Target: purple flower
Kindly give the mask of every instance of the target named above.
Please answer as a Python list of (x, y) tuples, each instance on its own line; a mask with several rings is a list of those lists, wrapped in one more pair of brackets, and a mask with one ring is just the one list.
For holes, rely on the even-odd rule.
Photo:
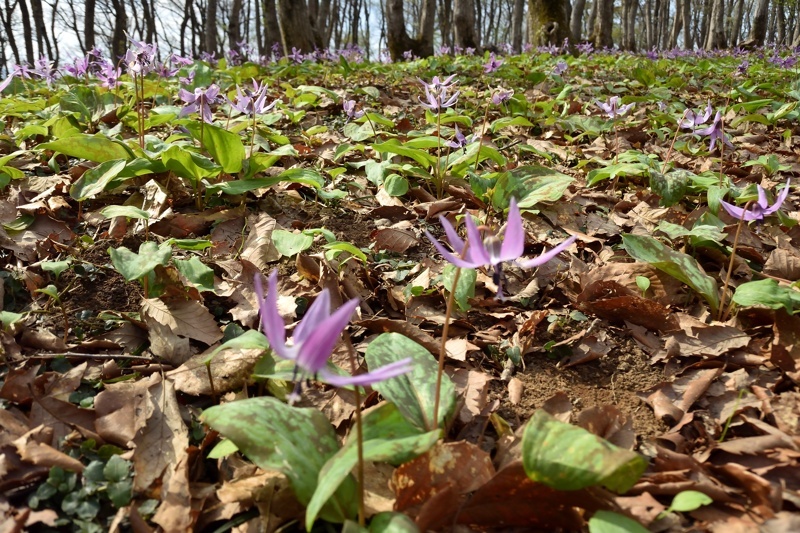
[[(515, 199), (512, 198), (504, 234), (502, 239), (488, 230), (485, 237), (481, 237), (480, 231), (468, 214), (466, 218), (467, 242), (461, 239), (456, 231), (446, 218), (441, 215), (440, 220), (450, 245), (458, 255), (450, 252), (426, 230), (425, 234), (442, 256), (449, 262), (459, 268), (476, 268), (488, 266), (493, 267), (493, 280), (498, 286), (498, 298), (503, 299), (502, 284), (502, 263), (519, 259), (524, 252), (525, 234), (520, 213)], [(571, 245), (577, 239), (573, 236), (548, 252), (534, 259), (517, 263), (523, 268), (537, 267), (549, 261)]]
[(475, 140), (473, 135), (466, 137), (459, 129), (457, 124), (455, 127), (454, 140), (444, 143), (451, 148), (455, 149), (464, 148), (470, 143)]
[(91, 61), (90, 58), (90, 54), (81, 58), (77, 58), (73, 59), (73, 63), (70, 65), (65, 65), (64, 69), (67, 73), (76, 78), (80, 78), (85, 76), (88, 73)]
[(746, 75), (750, 65), (749, 60), (745, 59), (737, 66), (737, 70), (738, 74), (742, 75)]
[(188, 114), (196, 112), (200, 114), (203, 121), (209, 123), (213, 122), (213, 116), (209, 105), (216, 103), (219, 95), (219, 88), (216, 84), (212, 84), (206, 89), (198, 88), (192, 93), (184, 89), (180, 89), (179, 96), (187, 105), (181, 111), (179, 116), (184, 116)]
[(194, 60), (190, 58), (181, 56), (177, 54), (173, 53), (169, 56), (169, 62), (180, 67), (193, 65)]
[(722, 119), (722, 115), (720, 111), (717, 111), (712, 124), (706, 128), (694, 130), (694, 133), (703, 136), (708, 136), (710, 140), (709, 151), (713, 151), (717, 140), (721, 140), (722, 141), (731, 148), (734, 148), (733, 144), (729, 141), (723, 132)]
[(567, 70), (568, 66), (566, 62), (562, 60), (559, 60), (554, 68), (552, 72), (553, 75), (560, 76)]
[(762, 221), (766, 216), (778, 211), (786, 199), (790, 188), (790, 179), (787, 179), (786, 185), (777, 197), (775, 202), (771, 207), (768, 203), (764, 189), (759, 185), (757, 185), (758, 197), (758, 201), (747, 210), (733, 205), (723, 200), (721, 203), (722, 207), (734, 218), (739, 219), (743, 217), (745, 221), (753, 221), (755, 220)]
[(460, 91), (456, 91), (453, 95), (448, 94), (454, 83), (455, 73), (444, 80), (440, 80), (439, 76), (434, 76), (431, 83), (427, 83), (420, 79), (419, 81), (424, 85), (427, 102), (419, 99), (421, 104), (432, 111), (438, 111), (441, 109), (453, 106), (457, 101)]
[(156, 45), (143, 42), (144, 41), (137, 41), (129, 37), (130, 47), (126, 52), (123, 61), (127, 68), (129, 73), (133, 75), (147, 75), (154, 67), (154, 62), (156, 54)]
[(303, 318), (294, 330), (292, 344), (287, 345), (284, 322), (278, 311), (277, 271), (273, 271), (268, 279), (268, 289), (265, 298), (260, 274), (255, 275), (255, 283), (263, 331), (273, 352), (281, 358), (295, 362), (298, 385), (305, 379), (313, 378), (337, 387), (351, 385), (366, 386), (410, 372), (411, 357), (385, 366), (369, 373), (356, 376), (342, 376), (332, 373), (327, 367), (328, 361), (337, 342), (359, 303), (358, 299), (352, 299), (346, 302), (335, 312), (330, 312), (331, 299), (328, 289), (324, 289), (310, 306)]
[(1, 82), (0, 83), (0, 93), (2, 93), (2, 91), (6, 89), (13, 79), (15, 75), (15, 72), (11, 72), (7, 78)]
[(506, 90), (502, 88), (499, 88), (494, 91), (492, 95), (491, 100), (494, 105), (500, 105), (510, 100), (514, 93), (514, 90)]
[(343, 109), (345, 113), (349, 120), (356, 120), (364, 116), (365, 112), (362, 110), (357, 110), (356, 107), (357, 104), (355, 100), (347, 100), (343, 102)]
[(101, 81), (101, 85), (109, 89), (112, 89), (116, 87), (119, 81), (119, 77), (121, 76), (121, 69), (116, 67), (111, 63), (107, 61), (103, 61), (100, 65), (100, 69), (96, 77)]
[(297, 47), (292, 47), (292, 51), (291, 54), (288, 54), (287, 57), (296, 63), (302, 63), (304, 60), (304, 56), (301, 51), (296, 48)]
[(268, 104), (266, 102), (267, 92), (266, 94), (267, 84), (259, 84), (256, 80), (252, 80), (253, 89), (245, 88), (243, 93), (241, 88), (237, 85), (237, 94), (236, 101), (228, 100), (232, 108), (237, 110), (241, 113), (250, 116), (263, 114), (272, 109), (276, 104), (276, 100)]
[(696, 131), (698, 126), (704, 125), (709, 119), (713, 113), (713, 109), (709, 101), (705, 110), (702, 114), (696, 113), (691, 109), (687, 111), (683, 120), (679, 123), (679, 127), (685, 129), (689, 129)]
[(489, 59), (487, 63), (483, 65), (484, 69), (484, 72), (488, 74), (493, 72), (497, 70), (503, 64), (502, 60), (496, 58), (494, 53), (491, 51)]
[(632, 108), (634, 104), (632, 103), (620, 106), (620, 98), (617, 96), (611, 96), (606, 104), (598, 101), (597, 100), (596, 105), (613, 120), (623, 115)]

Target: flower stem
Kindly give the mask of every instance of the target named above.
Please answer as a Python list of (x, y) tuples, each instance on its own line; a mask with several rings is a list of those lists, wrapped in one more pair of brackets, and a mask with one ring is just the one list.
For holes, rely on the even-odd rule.
[[(446, 355), (446, 343), (448, 339), (450, 325), (453, 306), (455, 301), (455, 294), (462, 268), (456, 267), (450, 291), (448, 297), (444, 324), (442, 334), (439, 354), (434, 404), (433, 417), (431, 424), (430, 430), (438, 429), (438, 423), (442, 380)], [(462, 253), (466, 252), (467, 243)]]
[(678, 123), (678, 127), (677, 127), (671, 143), (665, 160), (662, 166), (661, 172), (663, 175), (666, 171), (666, 168), (668, 164), (672, 154), (677, 137), (680, 130), (680, 125), (683, 121), (686, 116), (689, 110), (685, 110)]
[(731, 305), (727, 311), (723, 312), (725, 307), (727, 291), (731, 277), (736, 255), (736, 250), (738, 245), (739, 239), (744, 222), (744, 217), (751, 205), (755, 203), (755, 202), (751, 200), (744, 207), (737, 228), (725, 281), (723, 287), (717, 316), (717, 320), (721, 322), (727, 318), (732, 308), (733, 301), (731, 301)]
[(482, 146), (483, 137), (485, 133), (485, 130), (488, 119), (489, 107), (489, 101), (487, 101), (486, 104), (483, 123), (481, 126), (481, 130), (479, 136), (479, 143), (476, 155), (474, 166), (474, 173), (477, 174), (478, 170), (478, 166), (480, 161), (480, 157)]
[(435, 171), (436, 179), (435, 183), (436, 191), (436, 195), (437, 199), (441, 199), (443, 190), (443, 179), (441, 165), (441, 110), (437, 110), (437, 164), (436, 173)]
[[(358, 508), (358, 517), (359, 525), (363, 528), (365, 525), (366, 514), (365, 507), (365, 492), (364, 481), (365, 477), (364, 468), (363, 445), (363, 430), (360, 387), (354, 386), (355, 413), (358, 463), (357, 464), (357, 480)], [(351, 372), (354, 376), (358, 368), (356, 357), (356, 352), (348, 335), (343, 335), (347, 347), (350, 360)]]

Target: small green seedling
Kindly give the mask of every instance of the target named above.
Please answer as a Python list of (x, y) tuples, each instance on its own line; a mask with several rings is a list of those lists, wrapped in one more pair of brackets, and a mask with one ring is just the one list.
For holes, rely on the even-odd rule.
[(768, 177), (773, 177), (776, 173), (792, 169), (791, 165), (781, 163), (778, 157), (774, 154), (770, 154), (769, 156), (761, 155), (757, 159), (746, 162), (742, 164), (742, 167), (756, 166), (761, 166)]
[(644, 298), (648, 289), (650, 288), (651, 283), (649, 278), (645, 276), (637, 276), (635, 280), (638, 287), (642, 294), (642, 298)]
[(713, 503), (713, 500), (705, 494), (699, 491), (687, 490), (676, 494), (671, 504), (666, 510), (659, 514), (658, 519), (662, 518), (673, 512), (688, 512), (693, 511), (703, 506)]
[(61, 300), (56, 285), (50, 284), (48, 286), (36, 290), (35, 292), (44, 294), (50, 297), (50, 299), (60, 308), (64, 323), (64, 334), (63, 336), (65, 344), (68, 340), (69, 328), (69, 322), (66, 310)]

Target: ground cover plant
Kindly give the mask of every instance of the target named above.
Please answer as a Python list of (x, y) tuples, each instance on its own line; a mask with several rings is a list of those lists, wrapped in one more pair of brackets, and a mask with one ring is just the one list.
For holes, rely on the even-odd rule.
[(555, 48), (517, 56), (440, 56), (391, 64), (361, 62), (351, 51), (235, 65), (159, 57), (155, 46), (132, 40), (120, 67), (93, 55), (79, 74), (20, 69), (1, 83), (0, 187), (2, 330), (0, 511), (12, 530), (318, 531), (513, 530), (666, 531), (769, 527), (789, 531), (798, 520), (798, 380), (800, 376), (800, 262), (797, 202), (800, 77), (775, 62), (794, 51), (640, 56), (587, 50), (571, 55)]

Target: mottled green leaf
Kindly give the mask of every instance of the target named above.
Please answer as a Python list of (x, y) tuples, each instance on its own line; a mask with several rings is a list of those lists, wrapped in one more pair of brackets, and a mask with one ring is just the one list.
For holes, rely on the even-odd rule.
[(495, 192), (492, 197), (492, 202), (496, 209), (505, 209), (509, 204), (510, 197), (516, 197), (519, 208), (530, 208), (541, 202), (555, 202), (560, 200), (566, 190), (575, 179), (552, 169), (540, 166), (522, 166), (510, 171), (500, 174), (495, 185)]
[(170, 246), (166, 245), (158, 246), (155, 242), (147, 241), (140, 245), (138, 253), (135, 253), (125, 247), (116, 248), (109, 248), (108, 252), (111, 257), (112, 263), (116, 270), (128, 281), (132, 281), (140, 279), (155, 269), (159, 264), (164, 266), (168, 264), (172, 254), (172, 250)]
[(179, 272), (201, 291), (214, 291), (214, 271), (200, 260), (198, 257), (194, 256), (187, 260), (174, 260), (173, 262)]
[(102, 134), (91, 135), (83, 134), (60, 139), (39, 145), (38, 148), (42, 150), (50, 150), (64, 154), (68, 156), (101, 163), (113, 160), (126, 160), (133, 159), (134, 155), (130, 149), (121, 142), (115, 141)]
[(649, 530), (636, 521), (623, 515), (610, 511), (600, 510), (593, 515), (588, 524), (590, 533), (648, 533)]
[(719, 294), (716, 282), (712, 277), (706, 274), (694, 258), (690, 256), (667, 247), (652, 237), (626, 234), (622, 236), (624, 249), (636, 260), (649, 263), (656, 268), (668, 274), (689, 286), (702, 296), (708, 303), (711, 308), (712, 314), (717, 312), (719, 305)]
[(776, 309), (784, 308), (789, 314), (793, 314), (800, 309), (800, 292), (788, 286), (779, 285), (777, 281), (773, 279), (763, 279), (744, 283), (738, 287), (732, 298), (735, 303), (743, 307), (761, 306)]
[(234, 174), (240, 172), (245, 156), (245, 149), (240, 136), (218, 126), (206, 123), (201, 126), (199, 122), (192, 121), (184, 124), (194, 138), (200, 140), (202, 130), (202, 140), (203, 146), (217, 163), (222, 167), (223, 171), (229, 174)]
[(81, 201), (92, 198), (101, 193), (105, 190), (106, 186), (114, 180), (125, 167), (126, 162), (122, 159), (117, 159), (104, 162), (94, 168), (87, 170), (70, 188), (70, 196), (77, 201)]
[(524, 430), (522, 442), (522, 456), (524, 468), (530, 479), (559, 490), (575, 490), (598, 485), (602, 485), (618, 493), (624, 493), (636, 483), (648, 465), (645, 459), (631, 451), (620, 448), (584, 429), (560, 421), (541, 409), (536, 411)]
[[(410, 339), (398, 333), (383, 333), (371, 342), (366, 351), (365, 358), (370, 368), (375, 369), (408, 357), (412, 357), (411, 372), (373, 385), (374, 389), (396, 405), (401, 414), (412, 424), (421, 430), (428, 430), (432, 425), (438, 363), (429, 351)], [(455, 408), (455, 389), (447, 374), (442, 375), (441, 400), (436, 427), (441, 427)]]
[[(319, 474), (325, 464), (339, 449), (335, 433), (328, 419), (316, 409), (291, 407), (272, 397), (259, 397), (236, 401), (212, 407), (206, 410), (201, 417), (202, 421), (236, 444), (240, 451), (259, 467), (265, 470), (282, 472), (288, 478), (300, 504), (308, 505), (317, 487)], [(328, 521), (339, 523), (355, 515), (355, 484), (353, 478), (348, 478), (340, 485), (326, 505), (321, 509), (319, 516)]]

